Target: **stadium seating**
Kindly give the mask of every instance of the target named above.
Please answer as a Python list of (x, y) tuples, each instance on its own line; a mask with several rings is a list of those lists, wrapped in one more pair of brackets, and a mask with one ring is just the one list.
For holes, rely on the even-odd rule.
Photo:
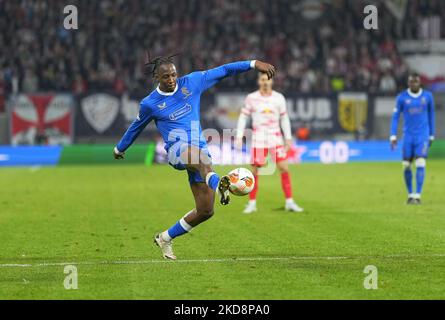
[[(15, 90), (26, 92), (58, 90), (80, 93), (90, 90), (111, 90), (117, 93), (125, 91), (146, 91), (147, 81), (143, 74), (144, 50), (149, 49), (153, 55), (181, 52), (178, 65), (182, 73), (205, 68), (229, 61), (257, 57), (273, 62), (280, 71), (276, 79), (278, 89), (315, 93), (327, 93), (338, 90), (362, 90), (393, 93), (405, 85), (407, 67), (396, 48), (394, 38), (412, 39), (420, 36), (417, 23), (419, 17), (435, 12), (445, 15), (444, 1), (411, 1), (401, 28), (395, 28), (395, 19), (388, 10), (380, 10), (379, 30), (370, 32), (363, 31), (362, 1), (337, 1), (318, 6), (320, 19), (308, 18), (302, 2), (286, 0), (227, 1), (213, 0), (178, 1), (174, 0), (146, 1), (117, 1), (72, 1), (79, 9), (79, 30), (66, 31), (62, 26), (60, 13), (64, 2), (44, 1), (4, 1), (0, 3), (2, 35), (0, 39), (0, 80), (8, 93)], [(231, 78), (221, 84), (220, 88), (250, 90), (254, 84), (251, 77)], [(313, 1), (312, 10), (317, 10), (317, 1)]]

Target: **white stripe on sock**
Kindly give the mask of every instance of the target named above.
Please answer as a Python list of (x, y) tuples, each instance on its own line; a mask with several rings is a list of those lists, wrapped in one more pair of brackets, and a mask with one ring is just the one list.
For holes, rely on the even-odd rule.
[(188, 232), (190, 232), (193, 227), (186, 222), (184, 218), (181, 218), (179, 221), (180, 225)]
[(215, 172), (209, 172), (206, 176), (206, 184), (209, 185), (209, 181), (212, 176), (216, 174)]

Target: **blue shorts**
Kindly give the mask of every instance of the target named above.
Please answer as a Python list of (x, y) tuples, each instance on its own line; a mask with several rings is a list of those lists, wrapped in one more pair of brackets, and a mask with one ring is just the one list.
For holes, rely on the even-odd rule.
[[(205, 183), (205, 177), (201, 177), (200, 173), (196, 171), (192, 171), (187, 169), (180, 156), (185, 149), (191, 145), (186, 143), (177, 142), (171, 146), (167, 152), (168, 154), (168, 161), (171, 166), (177, 170), (187, 170), (189, 183), (191, 184), (198, 183)], [(211, 159), (211, 156), (206, 146), (199, 146), (200, 151), (205, 154)]]
[(414, 158), (427, 158), (428, 153), (429, 149), (429, 137), (417, 136), (405, 136), (403, 142), (403, 149), (402, 153), (405, 160), (410, 160)]

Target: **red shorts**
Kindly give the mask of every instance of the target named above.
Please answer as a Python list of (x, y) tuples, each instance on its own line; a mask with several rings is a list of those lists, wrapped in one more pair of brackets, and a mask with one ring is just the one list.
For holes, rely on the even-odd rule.
[(270, 151), (271, 159), (272, 161), (276, 162), (280, 162), (288, 159), (288, 154), (285, 150), (285, 147), (282, 145), (277, 145), (279, 146), (268, 148), (252, 148), (252, 165), (254, 166), (261, 167), (265, 165), (266, 163), (266, 159)]

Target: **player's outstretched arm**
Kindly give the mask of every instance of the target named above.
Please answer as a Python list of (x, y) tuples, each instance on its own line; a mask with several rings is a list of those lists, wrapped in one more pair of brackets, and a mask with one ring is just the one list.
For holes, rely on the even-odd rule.
[(141, 103), (140, 110), (139, 114), (127, 130), (124, 135), (116, 146), (113, 151), (113, 155), (116, 160), (123, 159), (125, 152), (131, 145), (136, 139), (139, 135), (152, 119), (149, 113), (149, 108)]
[(274, 76), (276, 71), (274, 66), (270, 64), (257, 60), (253, 60), (249, 61), (242, 61), (229, 63), (200, 73), (194, 73), (201, 76), (201, 80), (202, 92), (208, 89), (226, 77), (236, 75), (250, 70), (255, 69), (259, 71), (264, 72), (271, 78)]

